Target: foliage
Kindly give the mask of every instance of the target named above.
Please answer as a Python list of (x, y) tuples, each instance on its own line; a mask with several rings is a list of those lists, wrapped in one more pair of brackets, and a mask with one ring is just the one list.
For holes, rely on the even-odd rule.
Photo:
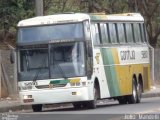
[(160, 1), (158, 0), (143, 0), (141, 1), (137, 0), (138, 8), (138, 9), (145, 18), (146, 22), (147, 29), (150, 42), (150, 43), (152, 46), (156, 46), (158, 41), (158, 37), (160, 36), (160, 11), (159, 13), (160, 9)]
[[(44, 15), (60, 13), (67, 12), (82, 12), (87, 13), (100, 12), (104, 12), (107, 14), (119, 13), (130, 12), (140, 12), (145, 18), (145, 20), (149, 37), (149, 40), (152, 46), (155, 46), (160, 43), (160, 39), (159, 41), (158, 39), (160, 35), (160, 6), (160, 0), (43, 0), (44, 4)], [(16, 31), (16, 26), (19, 20), (20, 20), (31, 17), (35, 15), (34, 11), (35, 7), (35, 0), (0, 0), (0, 17), (1, 15), (0, 24), (0, 33), (3, 31), (3, 33), (10, 32), (12, 33)], [(5, 39), (6, 34), (0, 35), (1, 38), (1, 35), (4, 41), (4, 37)]]
[(131, 12), (139, 12), (144, 16), (146, 24), (150, 44), (155, 47), (159, 42), (158, 43), (158, 39), (160, 35), (160, 11), (160, 0), (78, 0), (80, 1), (74, 0), (44, 0), (45, 2), (50, 1), (51, 3), (48, 7), (47, 6), (44, 8), (47, 8), (45, 14), (51, 14), (59, 12), (66, 12), (70, 11), (77, 12), (85, 12), (89, 13), (100, 12), (104, 12), (108, 14), (118, 13)]
[(32, 1), (30, 0), (0, 0), (0, 17), (1, 15), (0, 24), (0, 35), (1, 41), (6, 41), (6, 39), (9, 39), (8, 36), (14, 36), (14, 40), (15, 38), (16, 26), (19, 20), (24, 19), (30, 17), (32, 17), (34, 14), (34, 5)]

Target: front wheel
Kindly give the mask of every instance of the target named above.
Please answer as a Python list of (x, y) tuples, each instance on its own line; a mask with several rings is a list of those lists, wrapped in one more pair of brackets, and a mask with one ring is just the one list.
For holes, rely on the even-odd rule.
[(94, 100), (87, 102), (87, 107), (90, 109), (95, 109), (97, 106), (98, 92), (97, 88), (98, 87), (94, 86), (94, 91), (93, 89), (94, 96)]
[(74, 109), (77, 109), (75, 110), (80, 109), (82, 108), (82, 103), (80, 102), (75, 102), (77, 103), (72, 103), (74, 107)]
[(40, 104), (36, 105), (32, 105), (33, 112), (41, 112), (42, 110), (42, 105)]

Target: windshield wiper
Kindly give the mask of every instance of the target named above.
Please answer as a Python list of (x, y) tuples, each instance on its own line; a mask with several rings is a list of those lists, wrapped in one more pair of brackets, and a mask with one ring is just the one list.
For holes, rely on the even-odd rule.
[[(43, 68), (44, 63), (45, 64), (47, 57), (44, 57), (44, 60), (43, 58), (42, 62), (38, 68), (38, 69), (33, 79), (33, 81), (36, 81), (42, 68)], [(48, 68), (48, 67), (47, 66), (47, 68)]]
[(60, 72), (62, 75), (64, 79), (68, 79), (67, 78), (64, 71), (63, 70), (59, 63), (56, 63), (56, 66), (59, 68)]

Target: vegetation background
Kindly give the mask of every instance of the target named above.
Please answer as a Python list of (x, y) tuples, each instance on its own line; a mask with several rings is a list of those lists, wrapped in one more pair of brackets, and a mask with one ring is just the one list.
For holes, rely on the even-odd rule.
[[(57, 13), (70, 12), (80, 12), (87, 13), (104, 12), (107, 14), (123, 13), (130, 12), (138, 12), (142, 14), (144, 16), (148, 34), (150, 44), (154, 47), (159, 47), (160, 45), (160, 0), (43, 0), (44, 8), (44, 15), (49, 15)], [(5, 44), (10, 44), (14, 46), (15, 46), (16, 36), (16, 31), (17, 27), (16, 26), (18, 22), (18, 21), (35, 16), (35, 0), (0, 0), (0, 44), (4, 43)]]

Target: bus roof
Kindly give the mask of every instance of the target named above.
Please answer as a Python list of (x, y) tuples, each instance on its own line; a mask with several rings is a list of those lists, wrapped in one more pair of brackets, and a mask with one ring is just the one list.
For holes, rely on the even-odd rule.
[(62, 23), (77, 22), (83, 21), (89, 19), (89, 16), (87, 14), (81, 13), (70, 13), (66, 14), (57, 14), (53, 15), (41, 16), (36, 17), (23, 20), (19, 22), (17, 26), (20, 27), (25, 26), (29, 26), (44, 25), (51, 24)]
[(77, 13), (68, 14), (70, 13), (66, 14), (60, 14), (44, 16), (40, 16), (36, 17), (23, 20), (19, 22), (17, 26), (19, 27), (28, 26), (32, 26), (43, 25), (52, 24), (63, 23), (76, 22), (85, 21), (83, 20), (91, 19), (91, 21), (144, 21), (143, 16), (142, 18), (141, 14), (137, 13), (131, 13), (117, 14), (113, 14), (107, 15), (103, 13), (93, 13), (91, 14)]
[(94, 21), (118, 21), (116, 22), (121, 21), (127, 22), (128, 21), (134, 21), (132, 22), (137, 21), (144, 21), (144, 19), (141, 15), (140, 13), (128, 13), (118, 14), (114, 14), (106, 15), (102, 13), (101, 14), (97, 13), (99, 14), (96, 13), (92, 13), (94, 14), (90, 14), (91, 20)]

